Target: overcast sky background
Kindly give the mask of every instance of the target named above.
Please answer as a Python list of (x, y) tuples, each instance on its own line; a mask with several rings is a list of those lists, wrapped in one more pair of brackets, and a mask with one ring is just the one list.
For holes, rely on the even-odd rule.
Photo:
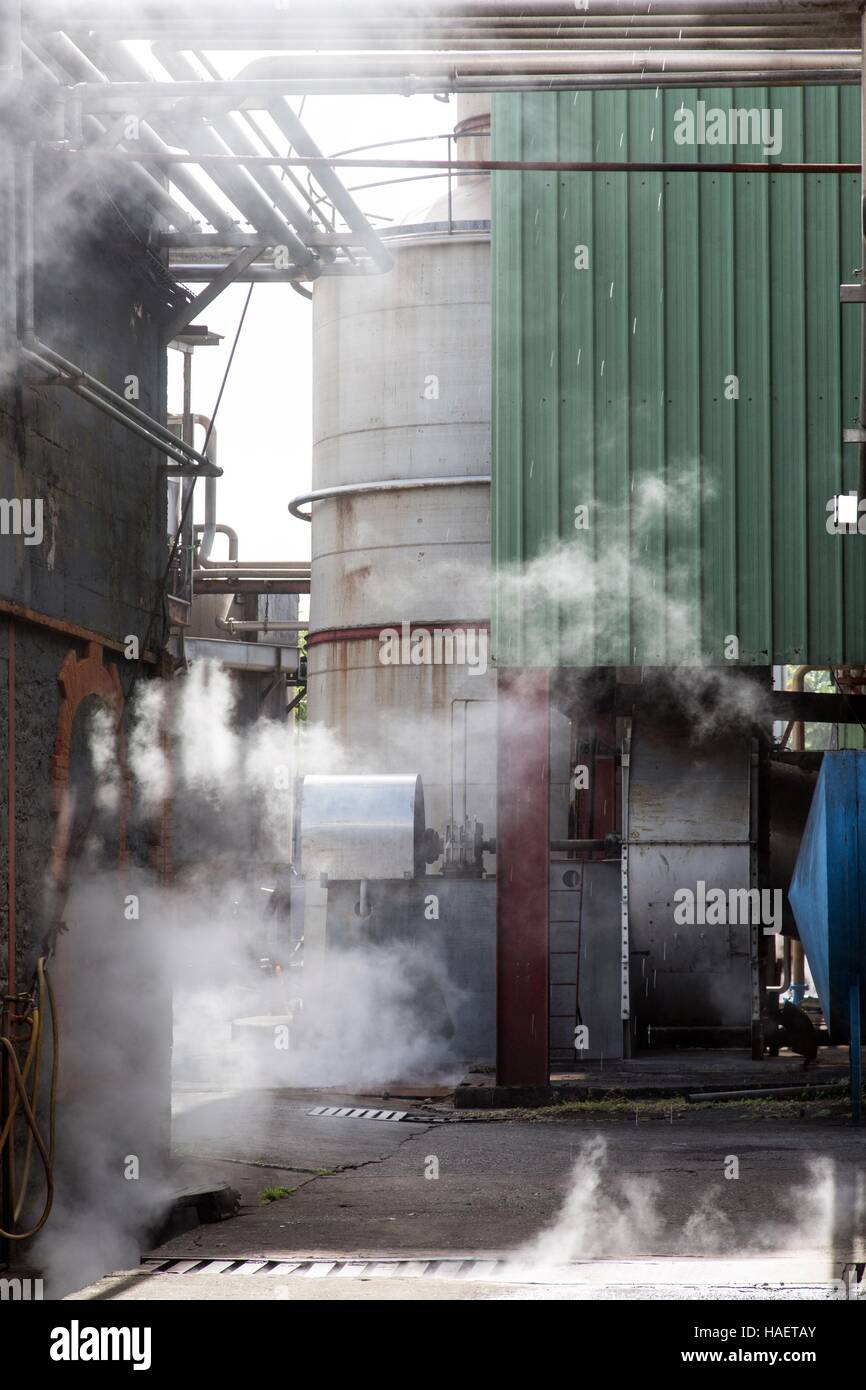
[[(312, 305), (287, 285), (259, 285), (255, 287), (217, 420), (219, 463), (225, 473), (218, 483), (218, 520), (234, 527), (239, 533), (241, 559), (295, 559), (309, 556), (310, 527), (287, 513), (288, 501), (311, 488), (312, 344)], [(429, 95), (411, 96), (311, 97), (305, 102), (303, 122), (325, 154), (365, 144), (448, 132), (456, 122), (456, 97), (446, 104)], [(221, 346), (196, 349), (193, 367), (193, 410), (211, 416), (249, 285), (229, 286), (197, 319), (225, 337)], [(433, 179), (355, 193), (363, 212), (398, 219), (433, 200), (444, 189), (444, 180)], [(169, 351), (169, 411), (180, 411), (182, 403), (181, 354)], [(349, 188), (381, 178), (392, 179), (398, 171), (342, 170), (342, 180)], [(444, 157), (446, 146), (434, 142), (419, 146), (382, 151), (383, 155)], [(196, 488), (196, 520), (202, 520), (203, 489)], [(218, 536), (213, 556), (224, 556), (226, 540)], [(290, 103), (297, 112), (300, 98)]]

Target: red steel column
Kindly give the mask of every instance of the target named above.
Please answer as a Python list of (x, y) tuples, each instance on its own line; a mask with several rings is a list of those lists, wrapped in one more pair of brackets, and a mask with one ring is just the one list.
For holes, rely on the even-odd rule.
[(549, 1080), (549, 931), (548, 908), (549, 864), (549, 674), (547, 670), (499, 670), (497, 708), (497, 1083), (504, 1085), (546, 1085)]

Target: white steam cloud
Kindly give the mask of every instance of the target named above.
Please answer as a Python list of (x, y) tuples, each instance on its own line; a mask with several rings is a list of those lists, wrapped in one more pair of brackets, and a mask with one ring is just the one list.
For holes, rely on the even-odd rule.
[[(401, 938), (383, 894), (376, 918), (385, 930), (369, 939), (360, 920), (355, 939), (303, 967), (303, 913), (288, 901), (302, 885), (291, 864), (295, 779), (307, 772), (358, 771), (334, 738), (317, 726), (300, 735), (287, 723), (238, 724), (233, 681), (223, 669), (208, 662), (169, 682), (141, 685), (127, 735), (127, 776), (119, 766), (112, 718), (98, 712), (86, 730), (90, 767), (81, 769), (95, 811), (89, 819), (82, 787), (74, 815), (86, 829), (50, 970), (57, 987), (61, 1031), (58, 1151), (55, 1208), (34, 1249), (53, 1297), (111, 1270), (134, 1265), (171, 1197), (172, 1177), (168, 1153), (170, 1072), (188, 1084), (234, 1088), (262, 1086), (333, 1087), (364, 1092), (400, 1080), (457, 1079), (464, 1068), (454, 1051), (452, 1019), (464, 998), (433, 949)], [(114, 840), (118, 811), (124, 798), (130, 856), (119, 870)], [(168, 809), (170, 872), (161, 871), (158, 851)]]

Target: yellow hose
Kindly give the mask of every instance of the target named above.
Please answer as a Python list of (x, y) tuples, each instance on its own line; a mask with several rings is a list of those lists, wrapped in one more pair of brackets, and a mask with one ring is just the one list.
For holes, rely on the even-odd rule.
[[(45, 959), (39, 959), (36, 969), (37, 985), (36, 990), (37, 1002), (31, 1013), (31, 1037), (23, 1071), (10, 1038), (0, 1037), (0, 1044), (8, 1057), (15, 1092), (0, 1137), (0, 1154), (6, 1144), (13, 1142), (13, 1124), (19, 1104), (26, 1120), (28, 1132), (23, 1175), (20, 1189), (16, 1194), (13, 1181), (12, 1203), (14, 1220), (18, 1220), (25, 1201), (34, 1144), (42, 1161), (46, 1180), (46, 1195), (42, 1213), (37, 1223), (27, 1232), (9, 1232), (0, 1227), (0, 1236), (10, 1240), (25, 1240), (36, 1234), (46, 1222), (53, 1202), (53, 1176), (55, 1141), (56, 1096), (59, 1037), (55, 999), (52, 985), (45, 971)], [(52, 1034), (52, 1066), (49, 1101), (49, 1144), (47, 1150), (36, 1119), (46, 995), (51, 1016)], [(27, 1082), (32, 1067), (33, 1080), (29, 1094)]]

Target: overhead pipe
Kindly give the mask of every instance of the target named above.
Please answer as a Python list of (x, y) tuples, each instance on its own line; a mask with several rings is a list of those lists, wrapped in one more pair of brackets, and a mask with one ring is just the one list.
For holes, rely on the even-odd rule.
[[(656, 173), (685, 172), (794, 174), (827, 173), (847, 174), (860, 172), (861, 163), (835, 161), (809, 162), (642, 160), (457, 159), (338, 156), (322, 156), (316, 159), (274, 155), (236, 156), (201, 156), (200, 163), (204, 169), (226, 163), (245, 165), (264, 164), (308, 167), (317, 174), (320, 167), (371, 169), (422, 169), (445, 173), (538, 172), (649, 172)], [(105, 159), (136, 160), (139, 156), (125, 152), (104, 151)], [(159, 161), (169, 167), (189, 156), (177, 154), (163, 157)], [(219, 245), (218, 235), (205, 233), (205, 246)], [(194, 272), (206, 262), (192, 262), (186, 268)], [(180, 237), (172, 236), (169, 244), (183, 244)], [(255, 238), (260, 247), (266, 244)]]
[(268, 104), (268, 113), (297, 152), (298, 156), (323, 162), (316, 165), (315, 173), (317, 181), (329, 198), (335, 209), (361, 241), (377, 269), (384, 273), (393, 268), (395, 260), (340, 179), (326, 162), (320, 149), (289, 105), (284, 100)]
[[(106, 87), (111, 85), (111, 80), (67, 34), (59, 33), (46, 36), (43, 41), (51, 57), (76, 79), (97, 82)], [(222, 230), (228, 230), (236, 225), (225, 210), (195, 181), (188, 171), (179, 169), (172, 177), (175, 184), (203, 219)], [(173, 224), (183, 229), (191, 223), (190, 217), (176, 204), (167, 191), (148, 175), (148, 196), (157, 198), (160, 209), (166, 216), (165, 207), (171, 206)], [(143, 117), (139, 127), (139, 142), (142, 147), (156, 153), (169, 153), (173, 150), (152, 128)], [(90, 129), (95, 123), (98, 137), (106, 135), (106, 127), (94, 117), (84, 115), (84, 122)]]
[[(411, 47), (414, 52), (449, 52), (456, 63), (465, 54), (481, 51), (492, 53), (547, 53), (634, 50), (636, 41), (649, 50), (684, 46), (691, 50), (709, 50), (728, 53), (742, 49), (755, 50), (851, 50), (853, 34), (850, 25), (832, 30), (833, 43), (817, 45), (813, 31), (805, 28), (771, 29), (752, 27), (718, 29), (680, 26), (675, 22), (670, 25), (639, 25), (615, 28), (599, 26), (564, 30), (558, 35), (545, 36), (540, 32), (524, 31), (498, 34), (481, 30), (475, 36), (450, 33), (446, 30), (437, 30), (428, 37), (407, 28), (404, 40), (393, 29), (383, 30), (382, 35), (368, 34), (365, 43), (350, 43), (337, 32), (314, 41), (313, 35), (293, 34), (285, 41), (259, 45), (247, 42), (245, 46), (297, 51), (311, 48), (319, 52), (399, 52)], [(179, 36), (171, 46), (183, 47), (183, 40)]]
[(860, 63), (859, 51), (793, 52), (757, 49), (720, 54), (683, 48), (643, 50), (635, 44), (630, 53), (598, 51), (547, 54), (521, 50), (459, 53), (422, 51), (390, 53), (308, 56), (301, 55), (260, 57), (247, 64), (226, 87), (242, 88), (246, 83), (269, 84), (287, 79), (400, 75), (419, 80), (465, 75), (498, 76), (511, 74), (551, 76), (558, 74), (588, 74), (608, 75), (632, 72), (637, 65), (652, 75), (696, 70), (710, 75), (722, 66), (728, 70), (819, 71), (834, 67), (857, 69)]
[(311, 564), (307, 561), (231, 561), (207, 560), (202, 568), (215, 573), (229, 575), (235, 571), (251, 575), (271, 575), (275, 577), (287, 577), (304, 576), (308, 574)]
[[(138, 163), (134, 163), (130, 166), (136, 172), (128, 177), (141, 194), (169, 224), (189, 235), (198, 225), (193, 219), (171, 196), (159, 181)], [(50, 55), (42, 56), (31, 43), (22, 45), (23, 54), (30, 67), (37, 70), (38, 77), (56, 93), (56, 89), (64, 86), (63, 80), (49, 63), (59, 61)], [(83, 128), (93, 135), (94, 141), (104, 141), (108, 133), (105, 124), (92, 115), (83, 118)], [(180, 177), (174, 180), (179, 188), (187, 181)], [(142, 143), (147, 143), (145, 128), (142, 123)], [(84, 70), (79, 64), (77, 72), (80, 77)], [(168, 152), (169, 146), (162, 144), (163, 152)]]
[[(259, 283), (294, 283), (298, 277), (309, 279), (319, 278), (316, 271), (310, 269), (302, 270), (294, 266), (278, 269), (268, 264), (251, 264), (232, 277), (232, 282), (240, 284)], [(186, 284), (209, 282), (218, 277), (226, 274), (231, 269), (231, 262), (223, 261), (202, 261), (200, 262), (171, 262), (171, 273), (180, 282)]]
[[(227, 198), (250, 223), (274, 238), (273, 244), (286, 246), (293, 261), (299, 265), (311, 267), (314, 259), (310, 250), (277, 211), (248, 171), (233, 170), (229, 165), (219, 177), (212, 175)], [(217, 154), (232, 150), (217, 133), (216, 126), (197, 119), (198, 113), (180, 108), (163, 114), (158, 124), (174, 137), (174, 145), (182, 145), (189, 154), (187, 165), (196, 163), (196, 152)], [(96, 90), (104, 93), (133, 88), (141, 88), (153, 94), (166, 89), (186, 89), (194, 89), (198, 100), (216, 84), (198, 79), (165, 83), (149, 78), (145, 81), (111, 82), (108, 88), (97, 86)], [(112, 45), (112, 53), (125, 71), (147, 72), (145, 66), (131, 53), (120, 45)], [(71, 100), (77, 100), (81, 88), (79, 83), (70, 92)]]
[[(241, 186), (233, 173), (227, 183), (213, 175), (226, 195), (259, 231), (271, 229), (272, 245), (286, 245), (304, 279), (312, 279), (335, 259), (336, 252), (317, 244), (314, 251), (295, 235), (288, 222), (279, 217), (252, 181), (258, 178), (275, 202), (310, 241), (315, 242), (320, 230), (271, 168), (259, 175), (253, 166), (243, 173), (257, 201), (257, 213), (251, 212), (245, 201), (239, 201), (235, 194)], [(380, 270), (390, 269), (393, 262), (371, 225), (336, 176), (329, 178), (326, 191), (366, 247), (374, 263)], [(213, 118), (214, 129), (229, 151), (236, 156), (238, 140), (250, 148), (250, 140), (226, 115), (225, 119)], [(321, 154), (293, 112), (286, 107), (284, 122), (282, 109), (278, 114), (280, 128), (293, 127), (296, 133), (295, 146), (300, 149), (302, 144), (316, 154)], [(141, 75), (144, 67), (121, 44), (111, 46), (115, 69), (127, 75)], [(186, 136), (203, 135), (212, 155), (222, 152), (213, 146), (217, 136), (210, 133), (204, 124), (193, 128), (186, 122)], [(186, 58), (165, 52), (161, 58), (176, 72), (195, 72)], [(172, 86), (193, 86), (199, 96), (218, 83), (195, 78), (191, 81), (175, 81)], [(188, 138), (191, 158), (188, 162), (199, 162)], [(243, 280), (259, 278), (254, 271)], [(226, 274), (230, 267), (224, 267), (215, 274)], [(149, 79), (147, 86), (154, 88), (160, 86)], [(220, 222), (210, 218), (212, 225), (219, 228)], [(299, 181), (292, 179), (296, 186), (303, 191)], [(199, 274), (189, 278), (202, 279)]]
[[(312, 200), (309, 193), (298, 176), (292, 170), (283, 170), (280, 181), (287, 179), (294, 187), (309, 209), (309, 213), (313, 219), (313, 232), (308, 240), (319, 236), (323, 229), (328, 230), (328, 225), (317, 202)], [(275, 146), (251, 112), (240, 113), (248, 128), (253, 131), (257, 139), (272, 153), (278, 153)], [(203, 51), (194, 48), (192, 55), (212, 80), (220, 80), (220, 74)], [(322, 259), (331, 259), (320, 251)], [(322, 245), (317, 240), (316, 245)]]
[(250, 619), (236, 620), (229, 618), (224, 620), (217, 618), (215, 622), (217, 627), (230, 633), (252, 631), (268, 632), (273, 631), (300, 632), (309, 630), (309, 620), (286, 620)]
[(85, 81), (70, 90), (86, 110), (132, 111), (140, 103), (170, 105), (193, 97), (202, 112), (231, 102), (235, 109), (269, 109), (269, 100), (313, 90), (349, 93), (377, 90), (408, 92), (483, 89), (484, 85), (507, 86), (510, 79), (538, 83), (544, 90), (552, 80), (610, 88), (620, 85), (685, 85), (687, 80), (705, 84), (709, 77), (735, 83), (763, 79), (765, 84), (859, 81), (860, 51), (748, 50), (719, 53), (704, 50), (635, 48), (631, 53), (595, 51), (548, 54), (514, 51), (456, 53), (415, 52), (407, 53), (284, 55), (254, 59), (233, 80), (204, 82), (120, 82), (108, 89)]
[(195, 569), (193, 577), (196, 594), (241, 594), (245, 593), (310, 594), (310, 572), (298, 573), (288, 576), (275, 573), (263, 573), (240, 571), (224, 572)]
[[(238, 222), (201, 184), (187, 168), (178, 167), (172, 174), (172, 181), (196, 210), (202, 220), (221, 231), (230, 232), (237, 228)], [(139, 142), (143, 148), (155, 154), (168, 154), (176, 152), (176, 146), (169, 145), (146, 119), (142, 116), (139, 131)], [(122, 45), (111, 46), (116, 67), (134, 80), (140, 78), (141, 68), (136, 66), (128, 52)], [(82, 62), (91, 64), (91, 60), (79, 45), (72, 44), (70, 48), (65, 50), (68, 54), (68, 66), (81, 80)], [(103, 86), (110, 87), (115, 84), (111, 76), (97, 68)], [(68, 35), (64, 35), (69, 45)]]
[[(305, 210), (297, 201), (283, 180), (269, 167), (257, 171), (254, 167), (252, 174), (263, 190), (287, 220), (301, 236), (309, 238), (318, 230)], [(229, 149), (236, 153), (257, 153), (258, 148), (249, 135), (227, 116), (214, 118), (212, 122), (213, 128)], [(154, 55), (175, 80), (187, 79), (196, 80), (196, 69), (186, 56), (163, 44), (154, 46)]]
[[(177, 5), (166, 0), (151, 0), (144, 10), (117, 15), (116, 0), (30, 0), (31, 22), (42, 25), (78, 26), (110, 32), (124, 38), (157, 38), (166, 30), (177, 30), (202, 37), (213, 31), (247, 35), (259, 24), (265, 32), (281, 32), (299, 21), (318, 26), (337, 22), (348, 25), (377, 21), (415, 21), (421, 23), (469, 24), (487, 19), (502, 22), (571, 21), (589, 14), (570, 0), (464, 0), (463, 4), (450, 0), (356, 0), (292, 0), (291, 8), (276, 14), (273, 0), (247, 0), (240, 15), (234, 0), (211, 0), (201, 21), (178, 16)], [(850, 17), (851, 7), (845, 0), (659, 0), (658, 13), (686, 19), (707, 16), (781, 17), (802, 16), (817, 26), (831, 16)], [(636, 17), (634, 0), (592, 0), (592, 16), (617, 16), (629, 22)]]
[[(280, 96), (309, 96), (401, 95), (407, 97), (420, 94), (576, 91), (581, 90), (628, 90), (649, 87), (664, 89), (706, 85), (722, 87), (735, 86), (847, 85), (859, 83), (859, 54), (854, 65), (847, 61), (851, 55), (845, 52), (843, 66), (827, 66), (823, 69), (770, 69), (765, 66), (733, 71), (726, 67), (713, 70), (676, 69), (653, 71), (649, 74), (639, 69), (614, 73), (576, 72), (562, 74), (436, 75), (422, 79), (413, 75), (401, 76), (284, 79), (276, 88)], [(225, 93), (221, 99), (230, 104), (244, 99)], [(256, 98), (252, 95), (248, 109), (257, 110)], [(140, 99), (130, 93), (125, 102), (132, 103)], [(777, 51), (767, 51), (761, 56), (770, 58)]]
[(397, 15), (342, 18), (336, 22), (328, 17), (308, 19), (289, 13), (257, 28), (245, 18), (236, 29), (208, 25), (206, 37), (180, 20), (157, 36), (156, 45), (168, 45), (175, 51), (192, 50), (198, 60), (201, 46), (255, 49), (280, 48), (291, 51), (334, 49), (357, 52), (428, 47), (468, 50), (499, 45), (512, 47), (588, 48), (599, 38), (612, 42), (634, 42), (634, 38), (664, 35), (675, 43), (701, 34), (718, 46), (742, 37), (754, 40), (755, 47), (793, 37), (812, 48), (855, 46), (858, 31), (857, 16), (849, 10), (820, 16), (797, 12), (770, 16), (759, 13), (718, 15), (665, 13), (665, 5), (623, 15), (600, 15), (593, 8), (579, 11), (576, 4), (569, 14), (554, 20), (548, 14), (505, 17), (475, 16), (469, 21), (447, 16), (412, 19)]

